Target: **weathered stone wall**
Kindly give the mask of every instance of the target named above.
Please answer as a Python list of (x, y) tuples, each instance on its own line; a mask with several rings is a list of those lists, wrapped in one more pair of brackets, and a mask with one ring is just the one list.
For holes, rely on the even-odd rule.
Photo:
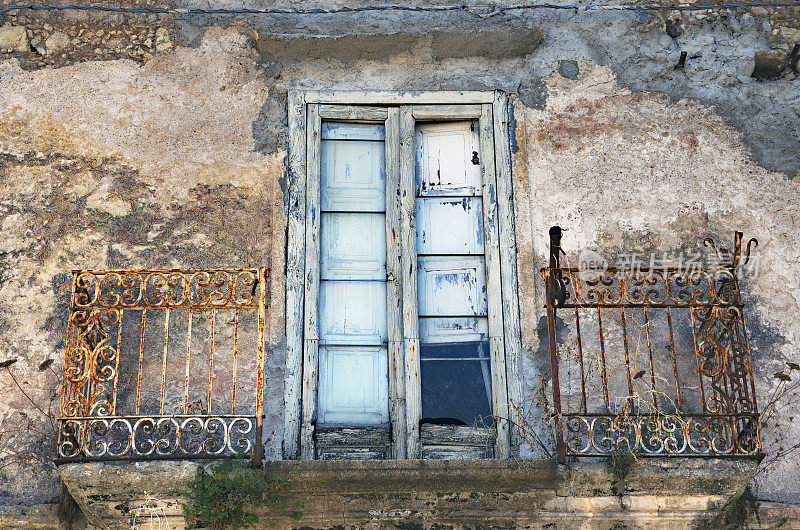
[[(511, 12), (484, 19), (467, 12), (255, 16), (251, 20), (150, 15), (18, 12), (0, 18), (0, 220), (0, 316), (3, 349), (0, 360), (18, 359), (9, 369), (34, 402), (46, 411), (63, 357), (70, 268), (105, 268), (243, 266), (271, 266), (267, 427), (280, 442), (282, 425), (285, 214), (286, 91), (293, 87), (350, 90), (428, 90), (501, 89), (515, 95), (514, 183), (524, 341), (525, 399), (546, 400), (548, 373), (539, 268), (545, 264), (547, 228), (555, 223), (569, 229), (563, 242), (568, 249), (590, 248), (611, 256), (627, 250), (647, 254), (697, 247), (707, 234), (727, 242), (735, 228), (759, 239), (760, 273), (744, 283), (759, 396), (763, 404), (778, 383), (771, 375), (798, 358), (799, 265), (796, 242), (799, 195), (794, 179), (800, 169), (800, 85), (793, 45), (800, 43), (798, 10), (756, 8), (718, 13)], [(0, 505), (52, 503), (59, 494), (48, 421), (21, 393), (4, 369), (0, 371)], [(792, 502), (800, 498), (797, 456), (778, 460), (759, 475), (754, 486), (760, 498)], [(764, 444), (769, 455), (800, 441), (795, 402), (765, 425)], [(537, 418), (542, 439), (550, 443), (542, 407)], [(45, 359), (55, 359), (54, 370), (36, 371)], [(523, 454), (543, 456), (534, 443)], [(337, 35), (346, 40), (309, 38), (314, 35)], [(682, 69), (677, 67), (682, 50), (688, 53)], [(476, 47), (475, 34), (490, 44)]]

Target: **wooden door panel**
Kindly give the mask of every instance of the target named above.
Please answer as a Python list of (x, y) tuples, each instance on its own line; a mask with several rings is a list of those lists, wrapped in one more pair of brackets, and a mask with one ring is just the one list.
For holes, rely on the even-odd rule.
[(486, 318), (480, 317), (473, 318), (426, 318), (420, 319), (419, 325), (420, 335), (420, 341), (424, 344), (434, 344), (464, 342), (475, 342), (488, 340), (488, 323)]
[(364, 425), (376, 425), (388, 423), (388, 355), (385, 347), (350, 347), (320, 347), (320, 391), (319, 424)]
[(479, 139), (477, 129), (474, 122), (453, 122), (419, 125), (416, 131), (416, 145), (417, 149), (416, 160), (416, 187), (418, 196), (458, 195), (481, 196), (482, 184), (479, 156)]
[(320, 344), (362, 344), (381, 345), (387, 343), (386, 320), (386, 291), (385, 282), (331, 281), (320, 281)]
[(417, 218), (417, 250), (419, 254), (484, 254), (481, 198), (416, 198)]
[(324, 121), (321, 126), (321, 138), (324, 140), (354, 140), (381, 141), (385, 141), (385, 126), (378, 124), (366, 124), (352, 123), (334, 122)]
[(379, 212), (385, 210), (385, 147), (383, 141), (341, 140), (321, 140), (321, 211), (344, 211)]
[(420, 316), (444, 316), (485, 315), (487, 309), (484, 261), (482, 256), (446, 257), (420, 256), (418, 262), (418, 303)]
[(351, 279), (366, 280), (378, 280), (382, 281), (386, 279), (386, 253), (385, 214), (323, 213), (321, 221), (321, 279), (326, 280), (330, 279), (339, 280)]

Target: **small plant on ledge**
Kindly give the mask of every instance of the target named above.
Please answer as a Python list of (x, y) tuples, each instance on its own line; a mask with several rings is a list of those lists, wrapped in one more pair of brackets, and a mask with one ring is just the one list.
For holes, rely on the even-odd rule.
[(249, 461), (241, 457), (231, 457), (213, 465), (207, 470), (204, 466), (199, 466), (194, 481), (190, 482), (185, 495), (188, 501), (183, 506), (184, 515), (189, 528), (205, 527), (213, 529), (233, 529), (255, 525), (260, 518), (253, 511), (262, 506), (272, 511), (285, 513), (298, 520), (302, 517), (303, 501), (292, 502), (286, 501), (285, 494), (288, 478), (281, 476), (270, 477), (261, 469), (249, 468)]

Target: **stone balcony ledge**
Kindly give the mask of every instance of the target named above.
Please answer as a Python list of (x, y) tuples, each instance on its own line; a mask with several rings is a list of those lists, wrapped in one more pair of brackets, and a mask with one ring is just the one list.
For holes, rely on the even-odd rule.
[[(286, 495), (288, 500), (304, 500), (304, 515), (300, 521), (266, 512), (261, 513), (259, 526), (273, 528), (321, 528), (342, 527), (375, 528), (416, 527), (473, 527), (477, 524), (495, 527), (608, 528), (618, 524), (630, 528), (692, 528), (714, 516), (727, 503), (740, 495), (756, 469), (756, 459), (661, 458), (639, 460), (625, 477), (615, 477), (605, 461), (582, 461), (559, 465), (553, 460), (367, 461), (282, 461), (266, 463), (265, 472), (285, 475), (293, 472)], [(180, 492), (194, 476), (198, 462), (181, 461), (153, 461), (145, 462), (101, 462), (60, 465), (61, 477), (91, 523), (108, 528), (129, 528), (133, 522), (146, 523), (142, 518), (156, 513), (170, 528), (183, 526)]]

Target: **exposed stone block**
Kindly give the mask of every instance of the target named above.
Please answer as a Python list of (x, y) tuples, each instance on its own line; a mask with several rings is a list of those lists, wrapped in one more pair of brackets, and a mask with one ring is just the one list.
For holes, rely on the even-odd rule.
[(155, 46), (156, 50), (163, 53), (169, 50), (173, 47), (170, 37), (169, 30), (166, 28), (158, 28), (155, 33)]
[(668, 19), (665, 23), (665, 31), (670, 37), (674, 39), (678, 37), (683, 34), (684, 30), (684, 24), (680, 18), (675, 18), (673, 19)]
[(573, 60), (563, 60), (559, 62), (559, 73), (565, 78), (574, 80), (578, 78), (580, 71), (577, 61)]
[(10, 24), (5, 24), (0, 29), (0, 49), (11, 49), (15, 51), (24, 52), (30, 51), (30, 47), (26, 31), (24, 26), (17, 26)]
[(65, 33), (61, 32), (54, 32), (44, 43), (47, 54), (52, 53), (58, 51), (67, 47), (70, 43), (70, 39)]
[(777, 79), (783, 72), (787, 65), (787, 54), (779, 51), (760, 51), (755, 53), (755, 66), (751, 77), (759, 79)]

